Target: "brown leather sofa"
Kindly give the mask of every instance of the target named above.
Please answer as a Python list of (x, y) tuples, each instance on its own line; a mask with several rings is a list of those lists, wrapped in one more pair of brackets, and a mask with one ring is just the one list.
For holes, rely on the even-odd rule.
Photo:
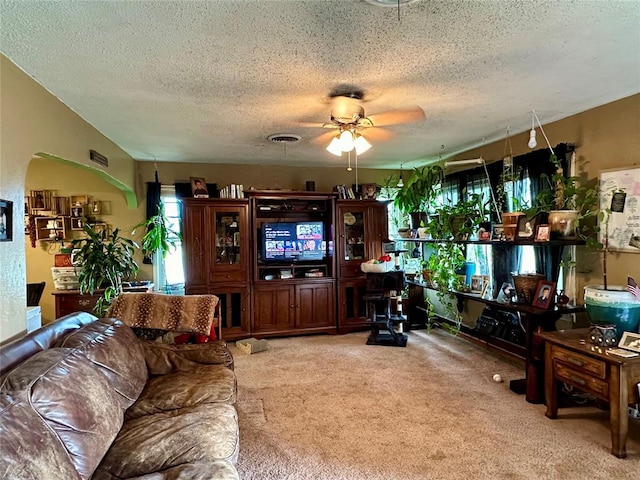
[(235, 468), (239, 445), (238, 421), (235, 408), (236, 382), (231, 355), (224, 343), (180, 346), (157, 344), (138, 339), (130, 328), (119, 320), (110, 318), (98, 319), (90, 314), (81, 312), (64, 317), (20, 339), (0, 348), (0, 476), (7, 479), (62, 480), (85, 479), (193, 479), (240, 479)]

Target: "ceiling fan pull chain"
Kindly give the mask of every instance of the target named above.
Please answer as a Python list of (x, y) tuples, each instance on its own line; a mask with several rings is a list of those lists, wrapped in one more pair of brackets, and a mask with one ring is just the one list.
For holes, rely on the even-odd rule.
[(347, 171), (350, 172), (352, 171), (351, 162), (351, 153), (349, 150), (348, 155), (348, 164)]

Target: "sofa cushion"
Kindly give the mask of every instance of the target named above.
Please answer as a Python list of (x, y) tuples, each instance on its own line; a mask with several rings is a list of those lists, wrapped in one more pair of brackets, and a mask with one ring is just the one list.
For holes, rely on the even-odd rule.
[(186, 371), (192, 369), (200, 364), (222, 364), (233, 370), (233, 357), (229, 349), (224, 341), (214, 342), (196, 345), (187, 344), (183, 345), (172, 345), (152, 342), (145, 340), (140, 340), (149, 373), (150, 376), (159, 375), (163, 375), (177, 371)]
[(94, 475), (95, 480), (115, 478), (129, 478), (163, 471), (173, 467), (208, 460), (226, 460), (233, 463), (237, 460), (239, 436), (236, 411), (233, 406), (225, 404), (202, 404), (195, 407), (174, 410), (125, 421), (124, 425)]
[(19, 480), (38, 480), (42, 479), (57, 480), (76, 480), (80, 478), (70, 457), (63, 444), (58, 441), (55, 434), (41, 417), (35, 414), (34, 410), (29, 402), (27, 390), (17, 391), (12, 391), (2, 388), (0, 392), (0, 478)]
[(221, 365), (203, 365), (188, 371), (178, 372), (153, 378), (149, 380), (138, 400), (126, 411), (126, 419), (136, 418), (145, 415), (208, 403), (224, 403), (233, 404), (236, 400), (236, 377), (233, 371)]
[[(107, 379), (80, 351), (66, 348), (56, 348), (37, 353), (6, 375), (1, 388), (2, 394), (8, 397), (19, 398), (23, 397), (33, 411), (31, 415), (38, 416), (55, 435), (82, 479), (90, 478), (101, 459), (115, 438), (123, 423), (123, 412), (119, 396), (109, 384)], [(36, 442), (38, 437), (32, 438), (30, 429), (25, 427), (21, 432), (23, 439), (23, 449), (28, 450), (43, 448)]]
[(148, 375), (145, 361), (139, 341), (130, 328), (121, 321), (111, 318), (102, 318), (72, 333), (63, 340), (62, 346), (75, 348), (82, 352), (95, 366), (102, 373), (107, 377), (111, 386), (121, 397), (122, 407), (124, 411), (134, 403), (144, 388)]

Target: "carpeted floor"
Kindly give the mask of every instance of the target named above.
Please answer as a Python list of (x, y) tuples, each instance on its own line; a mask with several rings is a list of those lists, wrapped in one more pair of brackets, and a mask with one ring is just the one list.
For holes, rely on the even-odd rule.
[[(507, 381), (524, 376), (522, 369), (464, 340), (435, 329), (430, 332), (419, 330), (410, 333), (407, 348), (366, 346), (366, 332), (332, 336), (324, 335), (269, 340), (269, 350), (249, 356), (232, 346), (238, 380), (238, 406), (241, 439), (238, 469), (243, 479), (312, 480), (365, 479), (369, 480), (412, 479), (556, 479), (561, 480), (640, 479), (640, 420), (630, 419), (627, 459), (619, 459), (610, 454), (610, 434), (607, 413), (592, 407), (561, 409), (557, 420), (546, 419), (544, 405), (533, 405), (509, 390)], [(502, 375), (504, 383), (495, 383), (492, 378), (496, 372)]]

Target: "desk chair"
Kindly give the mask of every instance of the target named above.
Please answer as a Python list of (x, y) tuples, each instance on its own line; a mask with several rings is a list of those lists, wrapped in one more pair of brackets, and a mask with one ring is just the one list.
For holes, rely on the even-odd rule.
[(44, 281), (39, 283), (27, 283), (27, 306), (38, 306), (46, 284)]

